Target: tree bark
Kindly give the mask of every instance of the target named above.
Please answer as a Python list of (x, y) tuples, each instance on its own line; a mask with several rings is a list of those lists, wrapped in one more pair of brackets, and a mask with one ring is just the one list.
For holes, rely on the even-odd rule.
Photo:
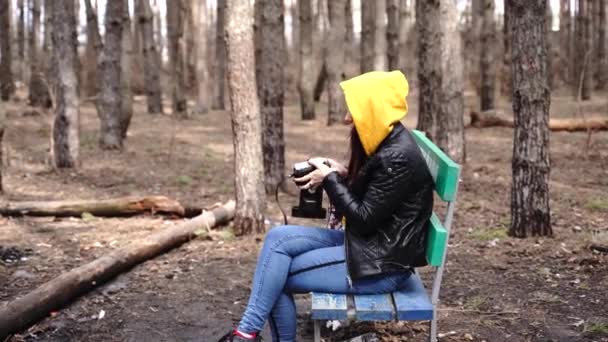
[(154, 35), (153, 14), (149, 4), (149, 0), (136, 0), (136, 9), (138, 21), (139, 21), (142, 35), (142, 45), (144, 60), (145, 87), (147, 103), (147, 110), (149, 114), (155, 114), (162, 113), (162, 95), (160, 83), (160, 72), (161, 66), (160, 57), (156, 47), (157, 44), (154, 39)]
[(85, 0), (85, 4), (87, 24), (87, 41), (85, 51), (84, 91), (86, 96), (95, 96), (98, 91), (98, 85), (97, 72), (99, 60), (99, 56), (102, 50), (103, 45), (99, 31), (97, 9), (92, 5), (90, 0)]
[(99, 217), (123, 217), (136, 215), (145, 213), (184, 216), (185, 210), (183, 206), (178, 202), (163, 196), (135, 196), (131, 197), (126, 197), (101, 200), (80, 200), (58, 201), (30, 202), (16, 202), (2, 203), (0, 206), (0, 215), (11, 216), (45, 216), (68, 217), (80, 217), (86, 213)]
[(440, 105), (441, 97), (438, 89), (441, 89), (442, 81), (441, 44), (440, 19), (441, 21), (440, 6), (440, 0), (416, 0), (416, 23), (418, 34), (418, 77), (419, 99), (419, 108), (417, 129), (425, 132), (429, 139), (435, 141), (437, 134), (437, 114), (441, 110)]
[(188, 118), (188, 113), (185, 92), (186, 87), (185, 80), (184, 25), (184, 13), (183, 9), (185, 0), (167, 0), (166, 6), (167, 10), (167, 30), (168, 40), (169, 60), (171, 75), (172, 103), (173, 114), (180, 118)]
[(217, 0), (216, 38), (215, 59), (213, 71), (214, 93), (212, 104), (212, 109), (219, 110), (225, 110), (225, 99), (226, 62), (226, 54), (225, 36), (226, 0)]
[(145, 94), (145, 78), (143, 50), (143, 45), (142, 41), (143, 37), (142, 29), (140, 20), (138, 20), (137, 9), (137, 0), (133, 0), (134, 12), (131, 28), (132, 34), (132, 60), (131, 83), (132, 94), (140, 95)]
[(560, 43), (561, 53), (560, 55), (561, 59), (560, 63), (563, 69), (562, 76), (563, 74), (563, 80), (566, 84), (570, 83), (572, 72), (571, 70), (572, 66), (572, 22), (571, 15), (570, 0), (560, 0)]
[(459, 31), (459, 16), (457, 8), (453, 1), (440, 1), (441, 17), (438, 23), (441, 30), (441, 82), (439, 110), (436, 115), (436, 133), (437, 145), (457, 163), (464, 164), (466, 159), (466, 154), (464, 130), (464, 63), (462, 49), (461, 35)]
[(494, 0), (482, 0), (483, 12), (481, 37), (480, 62), (481, 79), (480, 100), (480, 106), (482, 111), (490, 110), (495, 108), (495, 80), (496, 76), (495, 47), (496, 34), (494, 18), (495, 7)]
[(232, 126), (235, 161), (235, 177), (236, 209), (234, 229), (235, 235), (239, 235), (264, 232), (264, 216), (265, 198), (264, 185), (260, 181), (264, 174), (262, 148), (262, 134), (260, 108), (256, 91), (253, 21), (254, 16), (253, 7), (248, 1), (234, 0), (225, 0), (225, 27), (224, 31), (226, 39), (227, 71), (228, 86), (231, 108), (231, 122)]
[(199, 0), (185, 0), (182, 4), (182, 18), (184, 30), (184, 59), (185, 63), (184, 70), (184, 80), (185, 92), (188, 93), (196, 94), (198, 89), (196, 74), (196, 60), (198, 45), (195, 36), (198, 29), (198, 22), (195, 22), (199, 15), (198, 13), (201, 3)]
[(360, 44), (361, 54), (361, 73), (363, 73), (374, 70), (376, 38), (375, 31), (375, 22), (377, 5), (376, 5), (375, 1), (361, 1), (361, 39)]
[(387, 28), (385, 20), (386, 10), (386, 0), (375, 0), (373, 2), (376, 7), (375, 9), (374, 28), (374, 70), (383, 71), (387, 70)]
[(121, 118), (120, 123), (122, 139), (126, 139), (131, 120), (133, 113), (132, 69), (133, 67), (133, 35), (131, 29), (131, 22), (128, 1), (125, 1), (124, 4), (122, 16), (123, 20), (122, 27), (123, 27), (121, 39), (121, 48), (120, 67), (121, 65), (120, 93), (122, 97), (121, 102)]
[[(3, 167), (4, 169), (3, 162), (3, 140), (5, 129), (4, 122), (0, 122), (0, 193), (1, 195), (4, 191), (2, 175), (3, 175)], [(4, 116), (3, 108), (0, 108), (0, 116)], [(5, 105), (0, 102), (0, 107), (1, 107)], [(0, 118), (0, 120), (4, 120), (2, 119)]]
[(511, 49), (510, 45), (511, 43), (510, 12), (508, 9), (509, 1), (504, 1), (503, 28), (503, 65), (502, 72), (501, 93), (509, 97), (510, 98), (512, 91), (512, 82), (511, 57)]
[(512, 218), (509, 234), (516, 237), (525, 237), (529, 235), (552, 236), (552, 231), (550, 219), (549, 196), (549, 189), (548, 185), (550, 173), (549, 142), (549, 130), (548, 126), (550, 105), (550, 91), (547, 85), (546, 50), (546, 12), (547, 0), (512, 0), (510, 5), (513, 31), (513, 90), (514, 131), (512, 169), (511, 214)]
[(605, 0), (598, 0), (597, 4), (598, 8), (598, 33), (597, 56), (596, 85), (596, 90), (602, 90), (606, 89), (606, 83), (608, 80), (608, 62), (606, 59), (606, 4)]
[(255, 2), (256, 19), (261, 20), (255, 23), (255, 53), (257, 93), (260, 102), (262, 123), (262, 137), (266, 194), (271, 194), (275, 192), (276, 188), (282, 184), (285, 178), (285, 148), (283, 114), (285, 79), (284, 72), (287, 51), (284, 36), (284, 9), (283, 0), (259, 0)]
[[(17, 0), (18, 15), (17, 28), (17, 49), (18, 67), (19, 79), (24, 82), (25, 80), (25, 44), (26, 40), (25, 29), (26, 15), (25, 0)], [(10, 12), (7, 8), (7, 13), (11, 13)]]
[(57, 80), (55, 95), (56, 99), (55, 114), (52, 133), (51, 150), (54, 166), (58, 168), (76, 168), (79, 164), (79, 141), (80, 129), (77, 78), (74, 61), (77, 57), (73, 48), (77, 38), (76, 33), (75, 10), (73, 1), (58, 1), (53, 3), (53, 28), (52, 32), (55, 67)]
[(325, 90), (327, 79), (328, 74), (327, 71), (327, 67), (325, 61), (323, 61), (318, 75), (315, 82), (314, 92), (313, 97), (315, 102), (319, 102), (321, 98), (324, 88)]
[(410, 80), (410, 71), (412, 70), (413, 66), (411, 62), (412, 59), (407, 56), (414, 56), (413, 51), (415, 51), (415, 40), (411, 38), (414, 36), (413, 27), (413, 16), (411, 3), (416, 0), (400, 0), (399, 29), (399, 68)]
[(29, 102), (31, 106), (49, 108), (51, 105), (50, 95), (43, 79), (44, 76), (42, 58), (39, 58), (39, 50), (40, 50), (38, 38), (40, 34), (40, 26), (41, 0), (32, 0), (32, 9), (31, 7), (32, 16), (31, 33), (28, 37), (29, 41), (30, 63), (29, 97)]
[[(574, 118), (568, 118), (564, 119), (554, 118), (550, 118), (548, 125), (550, 131), (564, 131), (568, 132), (593, 131), (603, 131), (608, 130), (608, 119), (599, 116), (582, 119)], [(489, 112), (482, 113), (470, 112), (471, 118), (470, 126), (476, 128), (499, 127), (514, 127), (514, 118), (506, 117)]]
[(15, 85), (13, 80), (12, 71), (11, 37), (10, 16), (9, 5), (10, 7), (10, 0), (0, 0), (0, 100), (4, 101), (8, 101), (15, 91)]
[[(589, 63), (591, 57), (590, 52), (591, 48), (591, 35), (588, 5), (588, 0), (579, 0), (579, 10), (577, 16), (576, 38), (577, 40), (577, 53), (575, 65), (574, 84), (573, 88), (575, 97), (578, 97), (579, 87), (579, 83), (578, 81), (582, 75), (582, 80), (581, 96), (582, 100), (589, 100), (591, 97), (591, 82), (592, 70), (591, 63)], [(588, 63), (584, 63), (586, 59)]]
[[(9, 335), (24, 329), (47, 316), (50, 311), (61, 308), (79, 296), (83, 294), (141, 263), (179, 246), (201, 234), (201, 229), (206, 229), (227, 223), (234, 215), (234, 202), (230, 201), (226, 204), (176, 226), (155, 232), (143, 239), (134, 241), (124, 247), (116, 249), (93, 261), (71, 270), (43, 284), (24, 296), (14, 300), (0, 309), (0, 339), (4, 340)], [(64, 3), (63, 0), (56, 3)]]
[(123, 21), (123, 9), (125, 0), (113, 0), (107, 2), (106, 6), (105, 21), (105, 43), (98, 63), (99, 69), (98, 71), (99, 91), (97, 102), (98, 115), (100, 119), (100, 131), (99, 144), (102, 149), (110, 150), (123, 148), (122, 118), (121, 73), (122, 39)]
[(386, 32), (387, 47), (388, 70), (395, 70), (399, 69), (399, 40), (400, 12), (399, 8), (400, 0), (386, 0), (386, 13), (388, 20)]
[(300, 97), (301, 116), (302, 120), (315, 120), (315, 101), (313, 95), (314, 81), (314, 66), (313, 43), (312, 8), (312, 0), (298, 0), (299, 7), (300, 35), (299, 54), (300, 52), (299, 65), (299, 84), (298, 88)]
[[(357, 67), (357, 56), (355, 50), (355, 41), (352, 2), (351, 0), (347, 0), (345, 8), (345, 23), (346, 33), (344, 42), (345, 46), (344, 50), (345, 52), (345, 64), (343, 76), (342, 75), (343, 79), (347, 79), (355, 76), (351, 71), (353, 66)], [(355, 75), (358, 71), (354, 71)]]
[(342, 91), (339, 84), (342, 80), (342, 75), (344, 71), (345, 54), (344, 51), (344, 44), (346, 32), (345, 19), (345, 12), (346, 0), (329, 0), (328, 4), (330, 23), (329, 38), (328, 45), (332, 49), (326, 49), (325, 59), (327, 68), (328, 111), (328, 126), (333, 124), (340, 123), (344, 115), (344, 103)]
[(211, 20), (207, 13), (207, 6), (205, 2), (197, 4), (199, 13), (192, 18), (196, 21), (197, 32), (196, 41), (197, 48), (196, 67), (198, 86), (196, 105), (195, 111), (199, 114), (204, 114), (208, 112), (209, 108), (211, 84), (209, 77), (209, 71), (207, 66), (208, 46), (208, 31), (207, 26), (209, 21)]
[(546, 35), (547, 57), (546, 61), (547, 65), (547, 85), (551, 91), (553, 87), (553, 45), (552, 36), (553, 38), (552, 29), (553, 13), (551, 9), (550, 1), (547, 2), (546, 19)]

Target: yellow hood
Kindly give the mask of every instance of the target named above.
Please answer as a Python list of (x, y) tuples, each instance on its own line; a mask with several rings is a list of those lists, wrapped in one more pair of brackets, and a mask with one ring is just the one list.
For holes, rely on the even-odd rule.
[(387, 137), (392, 130), (394, 124), (402, 119), (407, 113), (407, 104), (406, 99), (409, 89), (408, 83), (402, 72), (398, 71), (385, 72), (373, 71), (339, 83), (345, 95), (346, 103), (351, 114), (358, 134), (367, 155), (373, 154), (382, 141)]

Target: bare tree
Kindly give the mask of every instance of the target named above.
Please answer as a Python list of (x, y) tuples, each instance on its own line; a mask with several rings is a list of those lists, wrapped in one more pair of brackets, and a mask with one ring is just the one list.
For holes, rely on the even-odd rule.
[(10, 5), (10, 0), (0, 0), (0, 99), (4, 101), (8, 101), (15, 91), (15, 87), (12, 74), (12, 59), (10, 38), (11, 40), (10, 13), (9, 7)]
[(569, 83), (570, 79), (572, 64), (572, 20), (571, 15), (570, 0), (560, 0), (560, 26), (559, 30), (560, 35), (561, 63), (560, 63), (563, 67), (563, 71), (562, 73), (564, 82)]
[(98, 88), (97, 90), (98, 82), (97, 77), (98, 61), (103, 45), (99, 31), (97, 9), (92, 5), (90, 0), (85, 0), (85, 4), (87, 24), (87, 40), (85, 49), (84, 82), (84, 92), (86, 96), (93, 96), (97, 94)]
[(341, 88), (339, 84), (341, 81), (344, 68), (345, 56), (343, 46), (346, 34), (345, 13), (346, 0), (330, 0), (328, 3), (330, 25), (328, 46), (331, 46), (331, 51), (327, 48), (325, 58), (327, 69), (328, 109), (328, 119), (327, 124), (332, 125), (340, 122), (344, 114), (344, 102)]
[(124, 1), (122, 16), (123, 21), (122, 25), (121, 48), (120, 65), (121, 69), (120, 86), (120, 93), (122, 97), (121, 102), (121, 118), (120, 123), (122, 138), (125, 139), (128, 131), (133, 113), (133, 94), (132, 87), (133, 49), (133, 37), (131, 29), (131, 24), (128, 1)]
[[(355, 49), (354, 21), (352, 5), (352, 0), (347, 0), (345, 10), (345, 23), (346, 27), (345, 46), (345, 66), (343, 76), (343, 78), (350, 78), (354, 76), (359, 73), (359, 68), (357, 64), (358, 61)], [(355, 69), (356, 70), (352, 70), (354, 65)]]
[(301, 116), (303, 120), (315, 120), (315, 105), (313, 96), (314, 78), (314, 73), (310, 72), (314, 69), (313, 42), (312, 9), (312, 0), (298, 0), (299, 7), (300, 35), (300, 42), (299, 46), (300, 50), (299, 67), (299, 83), (298, 88), (300, 96)]
[(224, 42), (225, 36), (225, 32), (226, 0), (217, 0), (216, 38), (216, 51), (213, 72), (213, 78), (215, 86), (214, 89), (214, 94), (212, 104), (212, 109), (225, 110), (225, 101), (224, 97), (225, 90), (226, 68), (226, 46)]
[(136, 7), (137, 17), (140, 24), (142, 36), (142, 44), (144, 60), (145, 86), (147, 98), (147, 109), (150, 114), (162, 113), (162, 95), (160, 83), (160, 72), (161, 66), (160, 57), (156, 46), (157, 44), (154, 39), (154, 35), (153, 14), (148, 0), (136, 0)]
[(436, 117), (440, 109), (440, 102), (441, 98), (440, 94), (437, 90), (441, 88), (442, 81), (441, 48), (441, 32), (439, 23), (441, 19), (440, 6), (440, 0), (416, 0), (416, 23), (418, 35), (418, 77), (419, 99), (419, 108), (417, 129), (425, 132), (431, 140), (435, 140), (437, 135), (437, 121)]
[(385, 18), (386, 12), (386, 0), (375, 0), (373, 2), (376, 7), (375, 9), (374, 28), (374, 70), (382, 71), (387, 69), (387, 31), (386, 33), (387, 27)]
[(185, 63), (184, 68), (184, 82), (185, 90), (189, 93), (197, 93), (197, 84), (196, 63), (198, 46), (196, 37), (196, 33), (198, 32), (198, 18), (200, 6), (202, 2), (198, 0), (183, 0), (182, 17), (184, 29), (184, 59)]
[(40, 36), (40, 26), (41, 0), (32, 0), (32, 6), (31, 10), (32, 14), (32, 20), (31, 33), (28, 37), (29, 41), (30, 69), (29, 96), (29, 101), (30, 105), (35, 106), (50, 107), (52, 103), (48, 90), (44, 81), (43, 59), (39, 52), (40, 49), (38, 37)]
[[(591, 98), (592, 67), (584, 67), (584, 65), (589, 64), (583, 61), (590, 59), (591, 43), (591, 36), (588, 0), (578, 0), (579, 7), (576, 19), (577, 20), (576, 29), (576, 39), (577, 45), (576, 49), (577, 53), (575, 67), (574, 80), (577, 80), (582, 75), (583, 79), (581, 93), (581, 97), (583, 100), (587, 100)], [(574, 82), (573, 90), (576, 97), (578, 95), (578, 82)]]
[(388, 70), (395, 70), (399, 68), (399, 40), (400, 12), (399, 8), (400, 4), (400, 0), (386, 0), (386, 13), (388, 20), (386, 32), (387, 48)]
[(51, 144), (51, 151), (55, 167), (62, 168), (73, 168), (79, 165), (79, 136), (80, 132), (78, 91), (77, 86), (77, 78), (74, 61), (77, 57), (73, 48), (76, 38), (76, 15), (73, 1), (53, 1), (53, 28), (52, 32), (53, 44), (53, 49), (55, 56), (57, 81), (55, 115), (53, 126)]
[(254, 57), (253, 20), (254, 15), (252, 6), (249, 1), (235, 0), (225, 0), (225, 26), (228, 88), (231, 106), (231, 119), (234, 143), (236, 208), (234, 226), (234, 231), (236, 235), (250, 234), (254, 232), (264, 232), (264, 216), (265, 198), (264, 185), (259, 179), (263, 179), (264, 171), (262, 160), (262, 135), (260, 111), (256, 87)]
[(255, 4), (255, 57), (257, 92), (260, 103), (262, 122), (262, 136), (266, 194), (271, 194), (283, 183), (285, 171), (285, 145), (283, 129), (283, 114), (285, 79), (284, 72), (287, 51), (284, 34), (284, 9), (283, 0), (258, 0)]
[(513, 93), (514, 131), (512, 169), (511, 214), (512, 218), (509, 234), (516, 237), (525, 237), (529, 235), (552, 235), (549, 202), (549, 190), (548, 186), (550, 170), (549, 145), (549, 127), (550, 91), (547, 85), (546, 14), (547, 0), (511, 0), (509, 6), (511, 13), (513, 36), (512, 46), (513, 60)]
[[(24, 82), (26, 78), (25, 75), (25, 41), (26, 43), (25, 29), (26, 15), (25, 0), (17, 0), (18, 15), (17, 30), (17, 51), (18, 67), (19, 79)], [(10, 12), (7, 8), (7, 13), (11, 13)]]
[(211, 85), (207, 63), (208, 53), (208, 31), (207, 27), (210, 20), (207, 11), (207, 5), (203, 2), (202, 4), (195, 0), (198, 4), (198, 14), (193, 14), (193, 19), (195, 22), (197, 30), (196, 35), (197, 42), (196, 43), (197, 48), (196, 65), (196, 69), (198, 85), (198, 92), (195, 111), (201, 114), (207, 113), (209, 109)]
[(503, 64), (501, 81), (501, 93), (509, 97), (511, 96), (512, 92), (512, 82), (511, 57), (511, 46), (510, 48), (511, 40), (510, 15), (510, 11), (507, 11), (508, 1), (504, 1), (503, 28)]
[(122, 149), (123, 145), (123, 138), (121, 121), (122, 117), (121, 73), (122, 37), (124, 0), (113, 0), (106, 3), (105, 22), (105, 40), (102, 52), (99, 58), (98, 65), (99, 68), (98, 73), (99, 91), (97, 103), (97, 109), (100, 120), (100, 129), (99, 144), (102, 149)]
[(377, 6), (375, 1), (361, 1), (361, 41), (360, 45), (361, 53), (361, 73), (363, 73), (374, 70), (375, 44), (375, 38), (376, 40), (375, 31), (376, 22), (375, 24)]
[(547, 32), (546, 36), (547, 54), (547, 73), (546, 71), (547, 79), (547, 85), (550, 90), (553, 86), (553, 57), (552, 26), (553, 14), (549, 0), (547, 3), (546, 16), (546, 28)]
[(169, 59), (171, 79), (172, 101), (173, 115), (182, 118), (188, 117), (187, 104), (185, 94), (185, 78), (184, 27), (184, 0), (167, 0), (167, 10), (166, 14), (167, 18), (167, 32), (169, 44)]
[(481, 112), (495, 108), (495, 85), (496, 71), (495, 50), (496, 32), (494, 18), (495, 7), (494, 0), (482, 0), (483, 16), (482, 25), (480, 65), (481, 77), (480, 102)]
[(411, 61), (413, 59), (408, 56), (415, 56), (412, 52), (416, 49), (415, 45), (416, 41), (413, 39), (414, 19), (413, 9), (415, 8), (414, 0), (400, 0), (399, 13), (399, 67), (408, 77), (413, 67)]
[(606, 59), (606, 4), (605, 0), (599, 0), (596, 4), (598, 8), (598, 26), (597, 30), (598, 35), (597, 40), (597, 67), (595, 72), (596, 74), (596, 90), (604, 90), (606, 87), (606, 83), (608, 80), (608, 62)]

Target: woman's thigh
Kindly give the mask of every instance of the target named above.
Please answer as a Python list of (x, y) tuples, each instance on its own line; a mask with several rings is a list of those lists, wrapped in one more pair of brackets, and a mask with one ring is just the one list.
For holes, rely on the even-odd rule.
[(363, 278), (353, 281), (350, 287), (348, 282), (346, 265), (344, 254), (344, 246), (331, 247), (315, 249), (295, 257), (292, 261), (287, 281), (285, 287), (285, 291), (291, 293), (323, 292), (357, 294), (368, 294), (392, 292), (402, 286), (409, 276), (408, 272), (388, 274)]

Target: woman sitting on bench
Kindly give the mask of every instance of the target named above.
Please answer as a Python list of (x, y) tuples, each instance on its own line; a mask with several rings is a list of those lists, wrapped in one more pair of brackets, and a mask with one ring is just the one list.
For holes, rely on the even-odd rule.
[(238, 327), (219, 341), (257, 341), (266, 319), (270, 324), (274, 341), (294, 341), (296, 337), (296, 311), (293, 293), (323, 292), (353, 294), (388, 293), (399, 289), (412, 273), (412, 268), (426, 265), (425, 252), (428, 222), (433, 209), (433, 180), (416, 143), (410, 133), (399, 121), (407, 114), (406, 98), (409, 85), (401, 71), (367, 73), (341, 83), (349, 111), (344, 120), (346, 124), (352, 124), (350, 160), (347, 168), (330, 159), (313, 158), (308, 161), (317, 169), (296, 181), (306, 190), (322, 185), (345, 227), (345, 231), (301, 226), (281, 226), (270, 230), (267, 234), (258, 260), (249, 301)]

